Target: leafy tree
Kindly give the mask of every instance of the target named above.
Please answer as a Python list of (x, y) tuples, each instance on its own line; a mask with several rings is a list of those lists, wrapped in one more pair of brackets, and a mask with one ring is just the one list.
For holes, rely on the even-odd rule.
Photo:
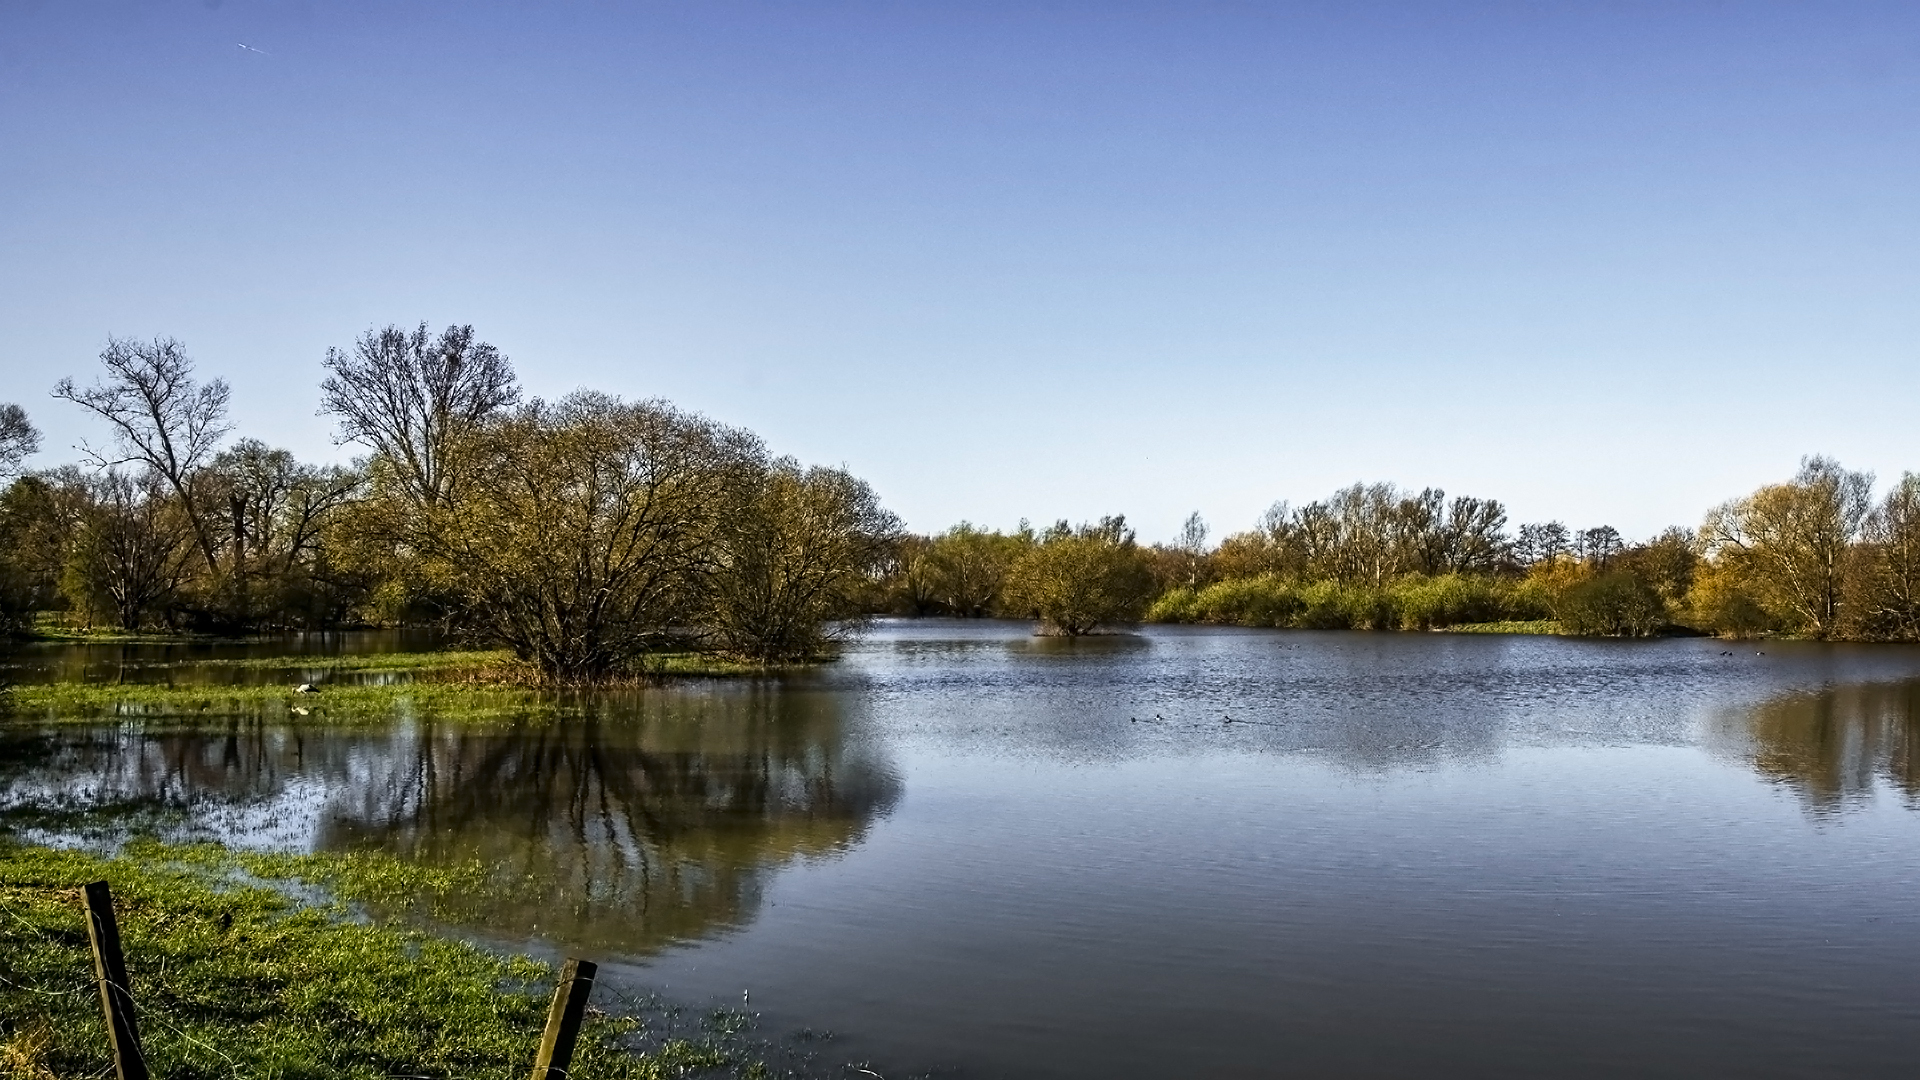
[(953, 615), (971, 618), (982, 617), (998, 610), (1008, 573), (1028, 541), (1017, 534), (1012, 536), (979, 528), (968, 522), (962, 522), (931, 540), (925, 555), (931, 595)]
[(1611, 559), (1612, 566), (1644, 583), (1656, 593), (1671, 612), (1678, 613), (1692, 587), (1699, 561), (1695, 535), (1689, 530), (1675, 526), (1666, 530), (1644, 543), (1626, 548)]
[(1660, 631), (1667, 622), (1666, 607), (1657, 593), (1643, 581), (1628, 573), (1609, 571), (1578, 581), (1561, 593), (1554, 606), (1555, 617), (1566, 632), (1582, 635), (1605, 636), (1650, 636)]
[(336, 466), (321, 467), (299, 463), (288, 450), (271, 448), (257, 439), (243, 439), (214, 459), (201, 490), (218, 505), (226, 527), (223, 543), (228, 612), (242, 621), (309, 621), (337, 610), (338, 605), (319, 601), (327, 561), (322, 547), (331, 520), (359, 493), (365, 479), (358, 470)]
[(1871, 636), (1911, 639), (1920, 638), (1920, 474), (1905, 472), (1867, 519), (1864, 528), (1862, 566), (1856, 603), (1862, 631)]
[(107, 610), (122, 630), (133, 631), (167, 614), (189, 574), (194, 547), (194, 528), (163, 477), (150, 470), (132, 472), (109, 468), (85, 479), (87, 502), (82, 511), (62, 588), (77, 607), (88, 613)]
[(1083, 636), (1101, 627), (1137, 623), (1152, 598), (1153, 581), (1132, 532), (1121, 515), (1104, 518), (1097, 524), (1073, 528), (1063, 521), (1050, 528), (1012, 565), (1007, 584), (1007, 607), (1036, 614), (1047, 630), (1067, 636)]
[(1840, 625), (1850, 551), (1872, 510), (1870, 474), (1846, 471), (1830, 458), (1807, 457), (1792, 481), (1765, 487), (1745, 498), (1726, 503), (1711, 512), (1701, 530), (1702, 542), (1710, 554), (1751, 585), (1765, 604), (1799, 624), (1815, 637), (1831, 637)]
[(26, 413), (20, 406), (10, 403), (0, 403), (0, 478), (16, 476), (26, 458), (38, 451), (41, 441), (40, 433), (31, 423)]
[(780, 459), (753, 481), (745, 508), (720, 534), (720, 567), (713, 580), (707, 618), (724, 650), (761, 662), (808, 659), (826, 653), (839, 633), (853, 626), (869, 584), (898, 532), (898, 518), (883, 509), (869, 485), (842, 470), (822, 468), (802, 469), (793, 459)]
[(606, 395), (580, 391), (554, 404), (532, 403), (474, 433), (471, 482), (454, 487), (450, 505), (430, 514), (425, 536), (434, 574), (462, 599), (464, 620), (481, 636), (508, 647), (555, 682), (590, 682), (635, 669), (645, 653), (683, 640), (705, 612), (713, 581), (724, 565), (719, 540), (728, 523), (749, 512), (756, 485), (768, 468), (759, 439), (657, 402), (627, 403)]

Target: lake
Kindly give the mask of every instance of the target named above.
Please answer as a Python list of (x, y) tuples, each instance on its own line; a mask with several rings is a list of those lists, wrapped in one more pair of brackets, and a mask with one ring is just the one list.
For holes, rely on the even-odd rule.
[[(779, 680), (699, 681), (587, 699), (568, 715), (474, 725), (403, 709), (386, 725), (330, 726), (323, 717), (150, 718), (56, 725), (20, 719), (0, 730), (0, 809), (49, 837), (78, 827), (43, 810), (162, 822), (241, 845), (388, 852), (432, 864), (482, 859), (503, 885), (448, 918), (455, 932), (498, 944), (601, 958), (609, 984), (651, 988), (693, 1006), (748, 1003), (766, 1033), (833, 1032), (832, 1051), (888, 1077), (1445, 1076), (1906, 1076), (1920, 1049), (1920, 652), (1903, 646), (1149, 628), (1136, 635), (1068, 641), (1034, 638), (1021, 622), (883, 621), (835, 666)], [(9, 658), (12, 679), (283, 680), (307, 677), (299, 656), (270, 668), (182, 666), (191, 657), (404, 647), (378, 635), (239, 646), (33, 646)]]

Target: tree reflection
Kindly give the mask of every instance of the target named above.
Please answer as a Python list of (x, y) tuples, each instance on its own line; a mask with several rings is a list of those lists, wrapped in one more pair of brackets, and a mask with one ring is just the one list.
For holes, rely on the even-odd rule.
[(1920, 680), (1893, 683), (1840, 685), (1779, 696), (1753, 707), (1721, 715), (1716, 725), (1718, 737), (1764, 776), (1791, 787), (1812, 810), (1837, 812), (1853, 802), (1870, 798), (1882, 782), (1892, 787), (1911, 803), (1920, 802)]
[(16, 809), (59, 804), (118, 812), (136, 807), (193, 807), (196, 821), (218, 820), (205, 803), (252, 811), (253, 822), (303, 818), (318, 850), (380, 852), (417, 865), (479, 873), (485, 885), (435, 903), (432, 915), (484, 934), (511, 937), (535, 934), (571, 944), (634, 954), (745, 922), (755, 913), (765, 873), (797, 859), (828, 856), (858, 843), (870, 822), (897, 802), (901, 784), (873, 749), (847, 733), (837, 702), (829, 694), (762, 686), (696, 691), (655, 691), (599, 700), (570, 716), (530, 715), (509, 724), (481, 725), (423, 717), (380, 732), (301, 729), (259, 722), (143, 732), (117, 728), (16, 733), (0, 769), (6, 804)]

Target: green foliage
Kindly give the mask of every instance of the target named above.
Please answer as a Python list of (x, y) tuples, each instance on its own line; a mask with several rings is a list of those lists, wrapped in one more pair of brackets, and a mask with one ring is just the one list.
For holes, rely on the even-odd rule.
[(1642, 637), (1656, 635), (1668, 624), (1667, 609), (1657, 592), (1644, 581), (1626, 572), (1615, 571), (1597, 575), (1574, 584), (1561, 593), (1555, 607), (1555, 616), (1565, 632), (1576, 635)]
[(1036, 615), (1047, 630), (1067, 636), (1081, 636), (1100, 628), (1136, 623), (1148, 607), (1153, 591), (1152, 575), (1122, 516), (1075, 528), (1061, 521), (1016, 559), (1008, 572), (1006, 609)]
[(745, 506), (726, 527), (718, 544), (721, 566), (711, 582), (705, 617), (722, 652), (761, 663), (805, 660), (828, 654), (838, 637), (857, 624), (866, 592), (899, 528), (896, 517), (883, 509), (869, 485), (844, 471), (824, 468), (804, 469), (789, 458), (774, 462), (754, 484)]
[(981, 529), (965, 521), (930, 540), (922, 556), (928, 597), (950, 615), (973, 618), (1000, 613), (1002, 596), (1011, 567), (1033, 542), (1032, 536), (1018, 533), (1012, 535)]
[(1381, 587), (1327, 580), (1301, 584), (1271, 573), (1250, 578), (1228, 578), (1200, 590), (1174, 589), (1157, 599), (1147, 613), (1148, 621), (1217, 623), (1250, 626), (1319, 629), (1430, 629), (1510, 618), (1531, 619), (1542, 613), (1537, 588), (1503, 579), (1452, 574), (1431, 578), (1411, 576)]
[[(117, 859), (0, 841), (0, 954), (8, 961), (0, 990), (0, 1058), (17, 1077), (98, 1075), (109, 1060), (78, 889), (101, 878), (112, 886), (147, 1058), (153, 1075), (185, 1079), (242, 1076), (367, 1080), (389, 1077), (522, 1077), (533, 1059), (552, 986), (548, 965), (410, 931), (352, 921), (344, 908), (308, 906), (247, 880), (238, 860), (217, 849), (135, 844)], [(639, 1025), (633, 1020), (590, 1013), (575, 1060), (574, 1076), (645, 1080), (740, 1064), (714, 1045), (676, 1041), (645, 1057), (621, 1049), (620, 1040)], [(248, 857), (253, 869), (311, 883), (377, 891), (379, 875), (368, 866), (334, 873), (318, 863)]]

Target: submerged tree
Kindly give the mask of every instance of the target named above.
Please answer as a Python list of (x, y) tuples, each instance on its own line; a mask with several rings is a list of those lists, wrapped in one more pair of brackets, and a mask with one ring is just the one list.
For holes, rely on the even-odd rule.
[(883, 509), (869, 485), (841, 469), (803, 468), (791, 459), (780, 459), (752, 481), (746, 506), (719, 532), (719, 568), (712, 581), (707, 620), (724, 651), (761, 662), (806, 659), (820, 655), (862, 615), (861, 604), (899, 529), (898, 519)]
[(1067, 636), (1081, 636), (1098, 628), (1137, 623), (1152, 598), (1153, 578), (1123, 516), (1115, 516), (1075, 529), (1063, 521), (1050, 528), (1013, 564), (1007, 585), (1009, 609), (1036, 614), (1048, 630)]

